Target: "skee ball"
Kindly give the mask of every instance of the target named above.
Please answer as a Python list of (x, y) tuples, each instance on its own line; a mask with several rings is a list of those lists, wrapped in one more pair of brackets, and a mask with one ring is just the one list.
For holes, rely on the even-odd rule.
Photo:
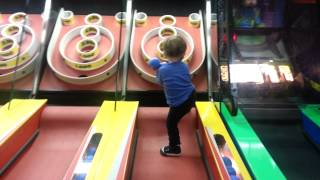
[[(101, 107), (45, 106), (47, 100), (12, 100), (9, 108), (9, 103), (0, 108), (0, 112), (2, 125), (0, 129), (1, 137), (0, 151), (1, 179), (87, 179), (179, 179), (252, 179), (219, 116), (214, 108), (201, 103), (182, 119), (180, 126), (180, 131), (182, 143), (182, 156), (177, 158), (162, 157), (159, 152), (160, 147), (167, 144), (167, 135), (165, 125), (168, 108), (160, 107), (138, 107), (138, 101), (104, 101)], [(225, 138), (224, 148), (222, 148), (215, 136), (219, 134)]]

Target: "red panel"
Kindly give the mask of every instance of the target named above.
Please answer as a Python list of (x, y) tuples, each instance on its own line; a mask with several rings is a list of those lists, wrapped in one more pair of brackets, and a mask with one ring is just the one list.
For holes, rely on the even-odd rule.
[[(160, 26), (159, 21), (160, 16), (149, 16), (147, 22), (143, 26), (135, 28), (135, 31), (132, 49), (134, 49), (132, 59), (141, 67), (147, 72), (151, 74), (155, 74), (155, 72), (150, 68), (142, 57), (140, 47), (141, 41), (143, 37), (148, 31), (152, 29)], [(176, 24), (175, 26), (183, 29), (191, 35), (193, 39), (195, 45), (195, 49), (193, 55), (192, 61), (189, 63), (189, 67), (192, 72), (200, 63), (203, 55), (201, 47), (201, 37), (199, 28), (194, 28), (190, 25), (188, 21), (188, 17), (176, 17)], [(128, 79), (128, 90), (157, 90), (162, 89), (158, 86), (148, 82), (140, 77), (135, 71), (130, 69)], [(198, 75), (194, 77), (193, 81), (196, 86), (198, 91), (206, 91), (207, 89), (206, 82), (207, 84), (207, 75), (204, 70), (203, 70), (199, 72), (198, 71)], [(152, 38), (148, 43), (147, 41), (146, 50), (148, 52), (153, 52), (157, 44), (157, 38)], [(189, 47), (186, 51), (190, 51)], [(132, 65), (131, 68), (135, 68)], [(205, 66), (201, 67), (204, 68)]]
[(40, 116), (43, 110), (43, 108), (41, 108), (23, 125), (1, 146), (0, 147), (0, 155), (1, 153), (0, 162), (0, 169), (2, 169), (8, 162), (22, 147), (22, 146), (26, 144), (28, 140), (29, 140), (39, 127), (39, 124)]
[[(103, 67), (96, 70), (83, 72), (74, 70), (64, 63), (63, 59), (59, 52), (59, 47), (60, 41), (67, 32), (74, 28), (79, 26), (84, 25), (84, 15), (75, 15), (75, 23), (71, 26), (63, 26), (58, 39), (57, 43), (54, 48), (53, 61), (54, 66), (66, 74), (71, 75), (69, 76), (90, 75), (95, 74), (105, 69), (108, 69), (111, 65), (115, 63), (119, 55), (118, 53), (120, 42), (120, 26), (115, 20), (114, 16), (103, 16), (103, 22), (104, 26), (112, 32), (114, 37), (115, 45), (115, 53), (112, 60), (111, 60)], [(114, 75), (107, 79), (99, 83), (91, 85), (75, 85), (67, 83), (61, 80), (56, 77), (51, 69), (47, 66), (44, 73), (40, 86), (40, 90), (87, 90), (113, 91), (114, 91), (115, 87), (115, 77)], [(80, 36), (71, 41), (67, 49), (70, 49), (67, 54), (71, 57), (78, 57), (74, 48), (76, 41), (80, 39)], [(100, 45), (100, 51), (106, 51), (110, 45), (110, 41), (108, 41), (106, 37), (102, 37)], [(122, 37), (121, 46), (124, 47), (124, 37)], [(125, 33), (125, 28), (122, 28), (122, 35), (126, 34)], [(121, 47), (121, 51), (125, 50)]]
[(12, 180), (22, 179), (26, 180), (45, 179), (62, 179), (64, 176), (87, 131), (99, 108), (97, 107), (72, 107), (56, 106), (52, 107), (48, 106), (44, 111), (40, 121), (40, 131), (39, 135), (30, 147), (22, 154), (1, 178)]
[[(39, 40), (41, 36), (42, 30), (42, 20), (40, 15), (34, 14), (28, 14), (30, 25), (30, 26), (34, 31), (39, 44), (40, 43)], [(33, 73), (31, 73), (31, 74), (15, 82), (15, 87), (16, 89), (25, 90), (31, 90), (32, 88)], [(0, 89), (10, 89), (11, 87), (11, 83), (0, 83)], [(7, 24), (9, 15), (7, 14), (3, 14), (2, 17), (3, 21), (1, 21), (0, 25)], [(31, 39), (29, 36), (24, 40), (23, 47), (28, 45), (28, 41), (32, 40)], [(1, 69), (0, 71), (0, 74), (3, 73)]]
[(217, 34), (217, 27), (216, 25), (212, 25), (211, 30), (211, 49), (212, 55), (215, 57), (213, 58), (218, 58), (218, 49)]
[(145, 180), (143, 179), (162, 180), (178, 179), (185, 180), (193, 180), (197, 179), (202, 180), (208, 179), (206, 172), (196, 140), (196, 113), (194, 109), (182, 119), (179, 125), (182, 146), (182, 156), (178, 157), (162, 157), (159, 152), (161, 147), (168, 144), (168, 140), (166, 128), (166, 119), (168, 111), (168, 108), (151, 108), (147, 107), (145, 108), (139, 108), (138, 112), (137, 125), (138, 132), (139, 132), (132, 177), (133, 180)]

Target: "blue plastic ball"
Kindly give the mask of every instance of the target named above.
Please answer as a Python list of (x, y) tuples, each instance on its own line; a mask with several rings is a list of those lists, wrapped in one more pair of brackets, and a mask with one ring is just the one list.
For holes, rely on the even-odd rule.
[(232, 161), (227, 157), (222, 157), (224, 163), (226, 167), (232, 166)]
[(239, 177), (235, 175), (231, 175), (230, 178), (232, 180), (239, 180)]
[(86, 176), (87, 175), (83, 173), (81, 174), (75, 174), (73, 178), (71, 179), (76, 180), (85, 180)]
[(234, 168), (230, 166), (231, 167), (227, 167), (228, 174), (231, 176), (234, 175), (236, 175), (236, 172)]
[(155, 70), (159, 69), (161, 65), (160, 60), (156, 58), (149, 60), (148, 65), (149, 63), (149, 66)]
[(85, 162), (91, 162), (93, 160), (94, 156), (93, 155), (89, 155), (89, 154), (85, 156), (83, 160)]
[(95, 154), (96, 150), (96, 148), (94, 147), (89, 147), (88, 152), (88, 154), (93, 155)]

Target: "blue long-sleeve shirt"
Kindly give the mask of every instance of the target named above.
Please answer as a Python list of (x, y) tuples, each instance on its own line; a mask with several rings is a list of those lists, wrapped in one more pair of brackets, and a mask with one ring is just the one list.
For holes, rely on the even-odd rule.
[(166, 98), (167, 104), (171, 107), (176, 107), (180, 105), (187, 100), (195, 88), (193, 84), (192, 83), (190, 75), (188, 66), (184, 63), (181, 61), (177, 61), (175, 62), (165, 63), (161, 65), (157, 71), (157, 78), (160, 84), (163, 86)]

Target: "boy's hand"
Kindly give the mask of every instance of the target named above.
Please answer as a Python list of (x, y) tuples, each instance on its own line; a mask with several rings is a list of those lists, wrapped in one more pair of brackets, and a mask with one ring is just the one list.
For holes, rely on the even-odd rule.
[(157, 58), (153, 58), (148, 61), (149, 66), (155, 70), (159, 69), (161, 67), (161, 63), (159, 59)]

